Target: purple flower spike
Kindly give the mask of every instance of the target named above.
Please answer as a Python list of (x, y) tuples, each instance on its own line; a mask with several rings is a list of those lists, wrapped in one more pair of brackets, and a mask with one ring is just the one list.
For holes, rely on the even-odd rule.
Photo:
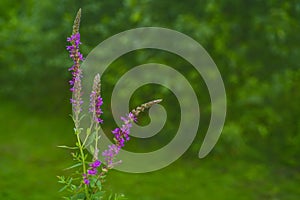
[(107, 146), (110, 147), (107, 150), (103, 151), (102, 155), (105, 157), (105, 160), (108, 166), (112, 166), (113, 165), (113, 161), (115, 157), (119, 152), (120, 151), (120, 147), (114, 144), (112, 145)]
[(88, 176), (94, 176), (98, 174), (98, 169), (96, 168), (99, 168), (101, 164), (102, 163), (98, 160), (96, 160), (88, 166), (90, 166), (90, 169), (87, 170), (87, 174), (83, 174), (83, 179), (84, 183), (88, 185), (90, 182), (88, 178)]
[(79, 48), (80, 43), (81, 45), (80, 38), (80, 34), (81, 33), (77, 32), (76, 33), (67, 38), (67, 40), (72, 45), (67, 46), (66, 48), (69, 52), (70, 57), (73, 61), (73, 65), (69, 69), (72, 73), (72, 78), (69, 82), (69, 83), (71, 87), (70, 91), (73, 92), (73, 99), (71, 100), (72, 106), (74, 113), (79, 114), (81, 110), (82, 99), (81, 98), (82, 95), (81, 90), (82, 88), (81, 83), (82, 73), (80, 67), (80, 61), (83, 61), (83, 55), (80, 53)]
[(135, 116), (131, 113), (130, 113), (125, 117), (121, 117), (121, 119), (124, 123), (121, 128), (115, 128), (112, 132), (114, 136), (114, 141), (117, 143), (109, 146), (107, 150), (105, 150), (102, 154), (105, 158), (106, 163), (109, 168), (112, 168), (115, 163), (113, 163), (114, 159), (121, 149), (121, 148), (125, 146), (125, 142), (130, 140), (129, 133), (130, 135), (130, 128), (132, 127), (132, 123), (137, 120)]
[(101, 108), (102, 104), (103, 104), (103, 100), (100, 94), (100, 76), (101, 75), (97, 74), (94, 79), (93, 87), (92, 91), (90, 95), (90, 101), (89, 112), (92, 113), (93, 119), (96, 123), (103, 123), (103, 119), (102, 121), (101, 116), (103, 113), (103, 112)]
[(137, 118), (134, 114), (130, 112), (128, 115), (128, 118), (133, 121), (136, 122), (137, 122)]

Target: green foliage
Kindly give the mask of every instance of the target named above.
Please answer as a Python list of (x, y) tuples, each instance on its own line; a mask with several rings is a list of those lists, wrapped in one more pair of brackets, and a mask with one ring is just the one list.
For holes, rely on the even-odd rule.
[(127, 198), (124, 198), (126, 197), (122, 194), (113, 194), (115, 195), (111, 194), (108, 199), (109, 200), (127, 200)]
[[(299, 167), (300, 139), (299, 107), (300, 97), (299, 93), (300, 71), (299, 61), (300, 53), (299, 45), (300, 41), (300, 2), (295, 0), (287, 1), (268, 0), (264, 1), (236, 1), (232, 0), (218, 1), (156, 1), (146, 0), (100, 1), (96, 0), (86, 2), (66, 0), (60, 1), (56, 0), (48, 1), (27, 0), (22, 2), (8, 1), (0, 1), (0, 37), (2, 42), (0, 52), (0, 94), (2, 99), (17, 101), (23, 107), (29, 107), (33, 110), (48, 111), (71, 111), (67, 105), (69, 93), (67, 93), (69, 74), (65, 71), (72, 64), (66, 61), (68, 56), (64, 46), (66, 37), (71, 33), (69, 27), (73, 20), (73, 15), (80, 6), (83, 11), (82, 26), (83, 52), (86, 56), (99, 43), (112, 35), (131, 28), (147, 26), (159, 26), (173, 29), (189, 35), (203, 45), (218, 66), (225, 84), (228, 104), (226, 123), (219, 142), (213, 152), (215, 156), (245, 156), (245, 159), (254, 158), (271, 164), (280, 163), (293, 168)], [(200, 128), (197, 140), (188, 153), (188, 157), (196, 156), (199, 149), (199, 143), (202, 139), (210, 119), (210, 101), (205, 84), (201, 82), (201, 76), (191, 69), (190, 65), (179, 58), (164, 52), (141, 50), (118, 59), (106, 72), (102, 83), (108, 91), (114, 86), (118, 77), (137, 64), (156, 61), (174, 67), (188, 78), (197, 93), (202, 111)], [(170, 91), (162, 88), (155, 89), (149, 86), (139, 89), (132, 99), (132, 107), (142, 102), (145, 93), (150, 93), (159, 98), (164, 98), (166, 108), (169, 116), (174, 116), (164, 131), (172, 134), (176, 128), (178, 110), (171, 106), (177, 104)], [(276, 195), (279, 189), (264, 185), (266, 190), (270, 189), (268, 194), (259, 198), (281, 197), (285, 194)], [(153, 142), (158, 146), (169, 141), (170, 134), (163, 134), (159, 140)], [(266, 171), (256, 167), (257, 171), (248, 170), (249, 184), (254, 176)], [(131, 148), (145, 148), (150, 140), (146, 142), (139, 141)], [(110, 109), (108, 105), (103, 112), (109, 113)], [(110, 97), (106, 96), (103, 101), (109, 102)], [(265, 180), (256, 180), (258, 185)], [(251, 187), (259, 190), (255, 184)], [(143, 121), (149, 120), (146, 115)], [(113, 119), (106, 117), (107, 122)], [(274, 182), (283, 181), (277, 178)]]
[[(235, 199), (280, 199), (295, 200), (300, 196), (299, 186), (300, 178), (299, 170), (278, 162), (270, 162), (265, 159), (260, 159), (247, 156), (238, 156), (227, 153), (228, 149), (224, 148), (221, 156), (212, 155), (200, 160), (194, 156), (189, 159), (181, 159), (161, 170), (145, 174), (133, 174), (111, 171), (103, 186), (107, 191), (105, 200), (109, 197), (112, 191), (117, 191), (125, 194), (128, 199), (152, 200), (157, 199), (175, 200), (190, 199), (208, 199), (215, 200), (224, 199), (228, 200)], [(72, 124), (67, 119), (68, 114), (61, 114), (53, 116), (45, 116), (27, 111), (12, 104), (1, 102), (0, 107), (1, 112), (0, 119), (0, 154), (1, 158), (0, 165), (0, 199), (23, 200), (25, 195), (29, 200), (48, 200), (59, 199), (64, 192), (58, 193), (61, 185), (57, 184), (56, 175), (61, 174), (66, 178), (70, 171), (60, 170), (71, 165), (70, 155), (55, 146), (59, 143), (71, 143), (73, 135), (65, 130), (72, 130)], [(217, 148), (222, 146), (223, 141), (219, 141)]]

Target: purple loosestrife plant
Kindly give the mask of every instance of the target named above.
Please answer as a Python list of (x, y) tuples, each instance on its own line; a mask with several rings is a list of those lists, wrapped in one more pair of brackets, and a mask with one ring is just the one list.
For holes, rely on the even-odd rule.
[[(90, 94), (89, 111), (92, 115), (90, 125), (86, 130), (80, 127), (80, 120), (84, 117), (81, 116), (83, 100), (82, 99), (82, 92), (81, 79), (83, 75), (80, 66), (81, 63), (84, 59), (79, 47), (81, 45), (79, 29), (81, 14), (81, 10), (79, 10), (77, 14), (74, 22), (72, 35), (66, 39), (69, 44), (66, 48), (69, 53), (71, 59), (73, 60), (73, 64), (69, 71), (71, 71), (72, 77), (69, 82), (71, 87), (72, 96), (71, 101), (73, 111), (72, 118), (74, 122), (74, 132), (77, 140), (75, 146), (60, 146), (58, 147), (69, 149), (73, 152), (71, 154), (75, 163), (71, 167), (65, 168), (68, 170), (73, 170), (72, 175), (67, 177), (62, 176), (58, 176), (60, 183), (64, 184), (63, 188), (59, 191), (68, 191), (68, 196), (64, 197), (64, 199), (75, 200), (94, 200), (103, 199), (105, 195), (102, 185), (104, 181), (108, 171), (112, 169), (116, 164), (120, 164), (122, 161), (115, 161), (117, 155), (125, 145), (125, 142), (129, 141), (130, 137), (130, 130), (133, 123), (137, 121), (137, 117), (139, 113), (149, 108), (153, 105), (161, 102), (161, 100), (156, 100), (143, 104), (130, 112), (129, 114), (121, 118), (123, 125), (114, 129), (112, 133), (114, 136), (114, 144), (108, 146), (106, 150), (102, 152), (102, 156), (104, 156), (105, 161), (103, 164), (99, 159), (99, 152), (98, 145), (100, 126), (103, 122), (102, 115), (103, 113), (101, 107), (103, 103), (101, 95), (100, 75), (98, 74), (95, 76), (92, 89)], [(108, 200), (113, 199), (117, 200), (124, 199), (124, 196), (115, 194), (108, 196)], [(91, 160), (89, 158), (87, 148), (89, 147), (92, 154)], [(84, 139), (81, 141), (82, 135)]]

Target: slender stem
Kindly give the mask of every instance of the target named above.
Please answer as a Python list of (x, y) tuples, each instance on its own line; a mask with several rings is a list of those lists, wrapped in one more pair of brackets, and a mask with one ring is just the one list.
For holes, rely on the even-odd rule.
[(81, 144), (83, 148), (84, 148), (87, 140), (91, 134), (91, 130), (89, 130), (90, 132), (87, 131), (86, 134), (85, 138), (82, 144)]
[[(80, 130), (76, 130), (78, 131), (76, 135), (77, 135), (77, 139), (78, 145), (80, 151), (81, 157), (82, 166), (83, 170), (83, 174), (87, 173), (86, 172), (86, 168), (85, 157), (83, 150), (83, 147), (81, 143), (80, 136), (79, 138), (80, 132)], [(89, 197), (88, 188), (86, 184), (84, 184), (84, 187), (87, 200), (88, 199), (90, 199)]]
[(98, 134), (99, 130), (99, 126), (97, 123), (95, 129), (96, 134), (94, 135), (96, 135), (95, 138), (96, 136), (95, 141), (95, 148), (94, 146), (95, 152), (94, 156), (95, 158), (93, 159), (98, 159), (98, 152), (99, 154), (98, 150), (99, 152), (98, 145), (98, 141), (99, 137)]

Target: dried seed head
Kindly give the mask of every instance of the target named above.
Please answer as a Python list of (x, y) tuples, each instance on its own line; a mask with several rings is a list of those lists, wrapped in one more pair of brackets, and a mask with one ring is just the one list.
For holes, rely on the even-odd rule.
[(97, 74), (94, 79), (93, 86), (92, 90), (95, 91), (99, 96), (100, 94), (100, 89), (101, 85), (100, 80), (100, 76), (101, 75)]
[(80, 22), (81, 16), (81, 8), (80, 8), (77, 13), (76, 17), (74, 21), (73, 28), (73, 34), (72, 32), (73, 35), (77, 33), (79, 33)]
[(139, 113), (144, 111), (144, 110), (149, 108), (155, 104), (157, 104), (161, 102), (162, 100), (163, 99), (159, 99), (155, 100), (145, 103), (140, 106), (139, 106), (131, 111), (132, 114), (137, 117), (139, 114)]

